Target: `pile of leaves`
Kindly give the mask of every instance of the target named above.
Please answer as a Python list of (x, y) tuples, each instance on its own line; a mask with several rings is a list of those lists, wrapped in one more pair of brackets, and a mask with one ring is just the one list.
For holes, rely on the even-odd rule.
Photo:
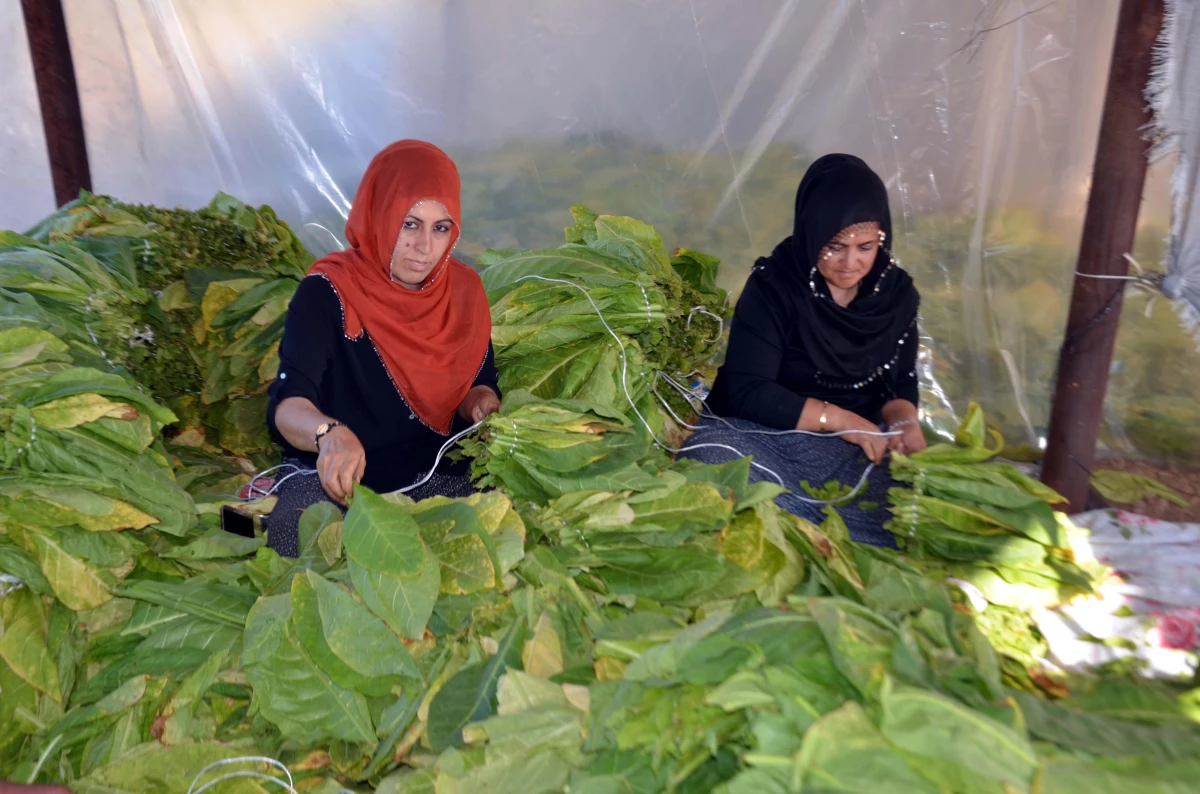
[(134, 569), (157, 535), (184, 536), (198, 522), (192, 499), (176, 484), (171, 466), (162, 452), (161, 430), (176, 418), (120, 376), (73, 365), (67, 343), (41, 328), (16, 327), (0, 331), (0, 488), (0, 514), (4, 530), (0, 537), (0, 571), (19, 577), (39, 592), (77, 610), (95, 608), (111, 598), (110, 590)]
[(493, 337), (502, 390), (524, 389), (543, 399), (582, 399), (629, 413), (634, 409), (659, 429), (665, 416), (652, 391), (658, 370), (676, 375), (704, 369), (717, 352), (729, 309), (726, 293), (715, 284), (720, 260), (702, 253), (679, 248), (672, 257), (654, 227), (633, 218), (597, 215), (581, 205), (571, 208), (576, 224), (566, 229), (566, 244), (550, 250), (490, 250), (478, 258), (492, 311)]
[(1065, 502), (1063, 497), (1010, 464), (990, 460), (1003, 450), (1003, 440), (996, 431), (987, 429), (983, 411), (974, 403), (956, 436), (956, 444), (937, 444), (911, 456), (893, 455), (891, 475), (912, 487), (891, 489), (889, 496), (893, 518), (887, 525), (909, 555), (972, 585), (991, 603), (1010, 608), (1029, 609), (1058, 605), (1078, 596), (1091, 594), (1095, 572), (1076, 563), (1071, 538), (1081, 532), (1052, 507)]
[[(278, 372), (278, 346), (288, 303), (313, 257), (268, 206), (254, 209), (223, 193), (198, 211), (131, 205), (85, 192), (22, 237), (9, 234), (0, 253), (6, 267), (14, 258), (27, 260), (43, 286), (5, 276), (3, 286), (17, 296), (27, 293), (65, 325), (84, 329), (72, 337), (85, 347), (89, 341), (113, 367), (124, 367), (181, 417), (185, 429), (214, 431), (210, 444), (240, 455), (263, 451), (271, 445), (264, 428), (265, 391)], [(57, 259), (68, 265), (83, 258), (88, 266), (87, 272), (62, 273)]]
[[(307, 256), (267, 208), (255, 212), (224, 196), (199, 213), (128, 206), (87, 194), (30, 233), (0, 237), (0, 779), (67, 783), (79, 794), (183, 793), (234, 770), (211, 790), (263, 793), (283, 780), (262, 758), (278, 759), (303, 792), (689, 792), (892, 791), (964, 792), (1185, 791), (1200, 772), (1200, 691), (1126, 678), (1049, 680), (1037, 670), (1041, 649), (1023, 608), (1087, 589), (1089, 572), (1071, 558), (1070, 529), (1052, 510), (1058, 496), (993, 457), (1002, 445), (973, 408), (957, 442), (894, 461), (894, 475), (914, 486), (893, 492), (894, 528), (908, 555), (855, 545), (833, 509), (819, 528), (781, 510), (773, 483), (751, 483), (747, 458), (716, 466), (670, 460), (652, 443), (666, 416), (652, 386), (657, 373), (690, 373), (710, 362), (727, 302), (715, 285), (716, 259), (683, 250), (670, 257), (651, 226), (578, 208), (563, 248), (484, 255), (506, 401), (463, 449), (485, 494), (419, 501), (357, 489), (347, 514), (325, 503), (302, 514), (296, 559), (220, 529), (220, 507), (255, 495), (247, 476), (261, 465), (262, 390), (270, 379), (282, 315)], [(980, 613), (964, 593), (976, 587), (995, 602)], [(264, 514), (276, 501), (267, 495), (242, 507)]]
[[(675, 462), (652, 468), (645, 489), (573, 491), (536, 506), (495, 491), (465, 499), (409, 500), (358, 489), (346, 516), (329, 504), (308, 509), (300, 524), (300, 557), (285, 560), (254, 539), (197, 534), (131, 573), (102, 605), (78, 610), (22, 587), (0, 601), (0, 687), (0, 776), (67, 781), (76, 792), (184, 791), (208, 763), (245, 756), (275, 757), (290, 768), (301, 790), (458, 791), (514, 792), (891, 790), (900, 791), (1073, 791), (1138, 785), (1166, 793), (1192, 784), (1200, 751), (1196, 694), (1144, 682), (1106, 681), (1056, 703), (1006, 685), (1001, 661), (961, 596), (888, 551), (851, 545), (835, 516), (820, 529), (778, 509), (773, 484), (750, 484), (747, 460), (716, 466)], [(264, 790), (254, 779), (220, 783), (220, 790)]]

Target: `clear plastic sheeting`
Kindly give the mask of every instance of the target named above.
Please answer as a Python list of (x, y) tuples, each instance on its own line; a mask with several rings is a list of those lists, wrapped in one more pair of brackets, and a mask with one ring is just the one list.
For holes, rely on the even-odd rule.
[(1167, 276), (1162, 286), (1166, 296), (1181, 302), (1181, 318), (1196, 334), (1200, 345), (1200, 5), (1194, 0), (1168, 0), (1166, 19), (1156, 55), (1156, 68), (1148, 92), (1154, 109), (1160, 152), (1172, 151), (1178, 155), (1172, 187), (1172, 212), (1171, 235), (1167, 253)]
[[(65, 0), (96, 189), (132, 201), (199, 206), (220, 189), (275, 208), (317, 253), (335, 248), (360, 174), (371, 155), (392, 140), (412, 136), (435, 141), (456, 157), (464, 179), (462, 256), (470, 260), (488, 247), (558, 245), (572, 203), (652, 221), (668, 241), (721, 256), (726, 287), (739, 288), (753, 262), (790, 231), (794, 191), (808, 162), (829, 150), (859, 154), (882, 174), (892, 194), (897, 254), (922, 288), (925, 350), (921, 357), (925, 406), (940, 429), (955, 426), (954, 409), (979, 399), (1013, 442), (1038, 446), (1043, 438), (1087, 193), (1118, 0), (783, 0), (749, 3), (732, 0), (426, 0)], [(1120, 452), (1184, 459), (1172, 421), (1200, 426), (1200, 373), (1190, 340), (1162, 301), (1146, 319), (1136, 298), (1122, 323), (1105, 443)], [(1137, 258), (1153, 262), (1164, 250), (1168, 205), (1164, 168), (1149, 185)], [(6, 189), (1, 226), (26, 208)]]
[(0, 0), (0, 125), (0, 228), (24, 229), (54, 210), (54, 196), (29, 48), (19, 0)]

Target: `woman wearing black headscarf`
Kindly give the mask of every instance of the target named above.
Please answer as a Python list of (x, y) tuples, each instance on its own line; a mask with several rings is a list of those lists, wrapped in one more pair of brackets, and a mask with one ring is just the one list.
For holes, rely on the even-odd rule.
[[(926, 446), (918, 421), (918, 386), (916, 372), (918, 294), (909, 275), (896, 265), (887, 244), (893, 237), (886, 189), (881, 179), (860, 158), (832, 153), (813, 162), (798, 188), (793, 234), (756, 263), (737, 304), (726, 357), (707, 402), (709, 411), (722, 419), (706, 419), (685, 446), (684, 456), (715, 462), (729, 456), (728, 450), (702, 444), (722, 444), (754, 457), (754, 479), (779, 479), (795, 493), (780, 496), (780, 505), (810, 520), (821, 521), (821, 506), (802, 493), (800, 480), (818, 487), (833, 479), (854, 486), (873, 462), (865, 490), (838, 507), (856, 541), (892, 545), (892, 536), (883, 529), (889, 485), (885, 459), (888, 448), (910, 454)], [(792, 432), (796, 430), (837, 435), (829, 438)]]

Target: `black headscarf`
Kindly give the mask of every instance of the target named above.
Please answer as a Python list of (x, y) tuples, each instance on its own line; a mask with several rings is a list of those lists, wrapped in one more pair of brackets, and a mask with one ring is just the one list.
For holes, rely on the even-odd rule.
[[(849, 384), (868, 378), (896, 355), (898, 343), (916, 317), (920, 298), (910, 276), (894, 264), (890, 249), (892, 228), (886, 188), (878, 175), (860, 158), (843, 154), (830, 154), (817, 159), (808, 169), (797, 192), (793, 235), (780, 243), (769, 257), (759, 258), (754, 269), (762, 269), (773, 289), (790, 305), (790, 323), (799, 325), (795, 336), (822, 375)], [(874, 266), (860, 284), (856, 298), (845, 308), (836, 304), (816, 265), (821, 249), (847, 227), (866, 222), (877, 222), (885, 235), (885, 244), (879, 248)]]

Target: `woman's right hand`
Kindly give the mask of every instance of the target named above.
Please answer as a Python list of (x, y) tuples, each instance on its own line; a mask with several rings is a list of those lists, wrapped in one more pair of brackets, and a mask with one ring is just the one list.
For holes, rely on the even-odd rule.
[(365, 470), (366, 460), (365, 450), (357, 436), (346, 426), (340, 425), (333, 428), (320, 439), (317, 470), (320, 481), (326, 492), (339, 503), (345, 505), (356, 483), (360, 482)]
[(856, 413), (830, 405), (828, 409), (827, 425), (832, 431), (841, 433), (840, 438), (861, 448), (869, 460), (876, 465), (881, 465), (887, 451), (888, 438), (881, 436), (879, 427)]

